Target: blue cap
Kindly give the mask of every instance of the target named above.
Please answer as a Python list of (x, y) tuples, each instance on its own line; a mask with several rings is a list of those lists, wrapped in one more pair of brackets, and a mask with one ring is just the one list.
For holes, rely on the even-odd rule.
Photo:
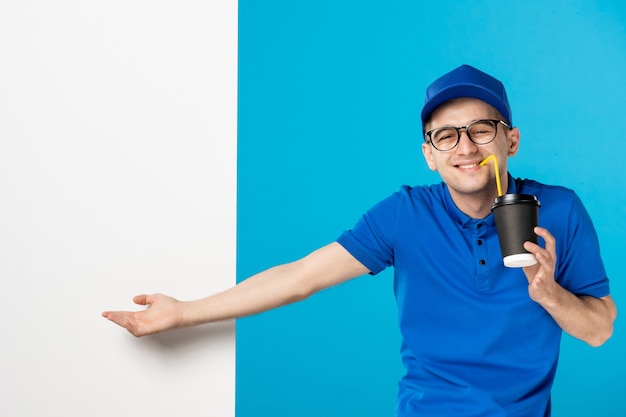
[(442, 104), (453, 99), (466, 97), (479, 99), (489, 104), (500, 112), (508, 124), (512, 126), (511, 111), (504, 85), (500, 81), (489, 75), (469, 65), (462, 65), (434, 81), (427, 89), (423, 108), (421, 114), (422, 123), (426, 123), (435, 109)]

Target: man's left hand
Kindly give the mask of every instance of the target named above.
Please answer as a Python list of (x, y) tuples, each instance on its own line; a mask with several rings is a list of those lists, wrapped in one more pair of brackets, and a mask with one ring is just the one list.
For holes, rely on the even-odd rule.
[(556, 241), (553, 235), (546, 229), (539, 227), (535, 227), (534, 232), (545, 240), (545, 248), (540, 247), (539, 245), (531, 242), (524, 242), (524, 248), (533, 254), (538, 261), (535, 265), (523, 268), (525, 274), (528, 280), (529, 284), (528, 292), (531, 299), (543, 305), (549, 305), (557, 302), (558, 293), (561, 288), (555, 280), (554, 276), (556, 263)]

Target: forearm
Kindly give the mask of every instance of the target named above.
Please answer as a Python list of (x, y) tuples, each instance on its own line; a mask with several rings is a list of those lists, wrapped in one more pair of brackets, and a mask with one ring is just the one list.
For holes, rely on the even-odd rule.
[(599, 346), (609, 339), (613, 331), (613, 323), (616, 317), (616, 308), (610, 296), (604, 297), (599, 299), (591, 296), (578, 296), (559, 286), (552, 296), (540, 303), (565, 332), (593, 346)]
[(274, 267), (248, 278), (230, 289), (202, 299), (180, 303), (181, 316), (180, 314), (181, 326), (186, 326), (219, 321), (247, 316), (265, 311), (304, 299), (308, 295), (304, 289), (293, 264), (290, 263)]
[(334, 242), (315, 251), (300, 260), (268, 269), (245, 280), (234, 287), (223, 292), (200, 300), (181, 304), (181, 326), (186, 326), (248, 316), (304, 299), (318, 291), (364, 274), (370, 272), (340, 245)]

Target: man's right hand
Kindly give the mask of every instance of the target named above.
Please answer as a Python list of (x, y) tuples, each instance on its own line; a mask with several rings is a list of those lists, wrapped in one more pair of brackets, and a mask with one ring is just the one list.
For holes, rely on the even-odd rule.
[(104, 317), (125, 328), (133, 335), (138, 337), (155, 333), (181, 326), (181, 302), (171, 297), (161, 294), (155, 294), (149, 295), (143, 294), (138, 295), (133, 298), (134, 303), (143, 306), (148, 306), (148, 308), (142, 311), (133, 312), (129, 311), (108, 311), (101, 313)]

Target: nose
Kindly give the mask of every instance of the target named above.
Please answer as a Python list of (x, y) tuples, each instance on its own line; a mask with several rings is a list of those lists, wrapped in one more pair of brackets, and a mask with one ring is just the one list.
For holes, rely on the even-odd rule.
[(477, 149), (477, 145), (471, 141), (467, 133), (467, 128), (462, 128), (459, 132), (459, 142), (456, 148), (457, 154), (462, 154), (462, 155), (474, 153)]

